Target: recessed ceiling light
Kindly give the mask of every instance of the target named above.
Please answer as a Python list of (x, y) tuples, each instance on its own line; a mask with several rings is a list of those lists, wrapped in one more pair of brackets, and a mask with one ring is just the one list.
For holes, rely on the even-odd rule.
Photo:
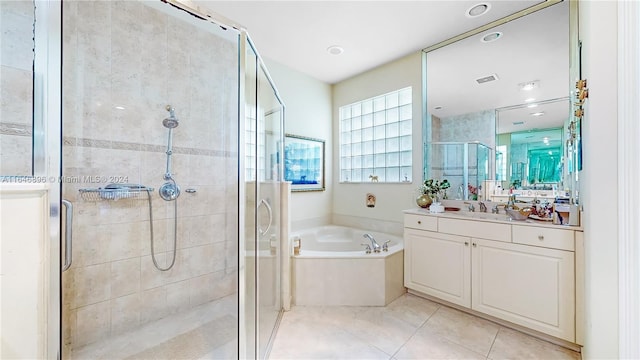
[(480, 39), (481, 41), (482, 42), (487, 43), (495, 41), (502, 37), (502, 32), (492, 32), (488, 34), (487, 34)]
[(537, 80), (533, 81), (531, 81), (518, 84), (518, 87), (523, 91), (530, 91), (534, 89), (539, 87), (539, 81)]
[(529, 98), (524, 100), (525, 102), (526, 103), (527, 103), (535, 101), (535, 98)]
[(328, 47), (326, 50), (329, 54), (334, 55), (339, 55), (343, 53), (344, 51), (344, 50), (341, 46), (335, 45)]
[(487, 13), (490, 9), (491, 7), (490, 3), (480, 3), (471, 7), (466, 11), (465, 15), (470, 18), (474, 18), (482, 15)]
[(125, 110), (125, 107), (119, 106), (115, 106), (115, 109), (121, 110)]
[(536, 113), (532, 113), (529, 115), (534, 116), (541, 116), (545, 114), (544, 112), (534, 112)]
[(531, 104), (527, 105), (528, 108), (534, 108), (538, 106), (538, 104), (536, 103)]

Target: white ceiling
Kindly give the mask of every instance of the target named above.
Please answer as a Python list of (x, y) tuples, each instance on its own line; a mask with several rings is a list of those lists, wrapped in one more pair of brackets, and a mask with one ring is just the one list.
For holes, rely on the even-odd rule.
[[(262, 56), (276, 61), (325, 82), (332, 84), (396, 59), (541, 2), (541, 0), (498, 0), (398, 1), (269, 1), (218, 1), (196, 0), (192, 3), (225, 17), (246, 28)], [(468, 9), (481, 2), (489, 3), (491, 7), (487, 13), (476, 18), (468, 18), (465, 14)], [(326, 50), (331, 45), (338, 45), (344, 48), (344, 53), (337, 56), (328, 54)]]
[[(192, 4), (229, 19), (232, 25), (247, 29), (261, 56), (273, 60), (330, 84), (336, 83), (348, 78), (544, 1), (540, 0), (495, 0), (347, 1), (326, 0), (272, 1), (231, 1), (191, 0)], [(567, 97), (569, 92), (568, 53), (568, 0), (504, 24), (499, 27), (429, 53), (428, 58), (427, 105), (430, 112), (439, 117), (443, 117), (523, 104), (525, 98), (534, 97), (538, 101)], [(499, 112), (497, 133), (520, 131), (538, 128), (561, 127), (568, 114), (568, 100), (561, 104), (542, 104), (534, 111), (545, 111), (545, 116), (531, 117), (528, 107)], [(491, 9), (485, 14), (476, 18), (470, 18), (465, 15), (468, 9), (481, 2), (488, 3)], [(491, 31), (502, 31), (503, 37), (492, 43), (480, 43), (479, 38)], [(528, 93), (518, 90), (517, 83), (539, 80), (540, 87)], [(474, 79), (494, 73), (498, 75), (499, 81), (478, 85)], [(328, 54), (326, 49), (334, 44), (344, 48), (344, 53), (337, 56)], [(441, 106), (443, 110), (434, 110), (434, 106)], [(522, 121), (524, 125), (512, 125)]]

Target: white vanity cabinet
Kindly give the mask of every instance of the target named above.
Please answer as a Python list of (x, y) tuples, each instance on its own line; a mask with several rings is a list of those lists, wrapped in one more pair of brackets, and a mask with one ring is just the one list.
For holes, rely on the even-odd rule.
[(471, 266), (470, 238), (434, 232), (411, 229), (405, 229), (404, 235), (405, 257), (405, 287), (416, 290), (429, 295), (434, 296), (455, 304), (466, 307), (471, 307)]
[[(576, 342), (576, 308), (575, 231), (570, 229), (556, 229), (551, 226), (517, 225), (509, 222), (468, 219), (453, 216), (405, 214), (404, 240), (405, 244), (405, 286), (409, 289), (571, 342)], [(419, 220), (421, 224), (432, 224), (427, 231), (416, 225)]]
[(574, 256), (572, 252), (561, 250), (515, 244), (479, 239), (472, 239), (472, 257), (471, 261), (472, 283), (472, 309), (520, 325), (569, 341), (574, 342), (575, 338)]

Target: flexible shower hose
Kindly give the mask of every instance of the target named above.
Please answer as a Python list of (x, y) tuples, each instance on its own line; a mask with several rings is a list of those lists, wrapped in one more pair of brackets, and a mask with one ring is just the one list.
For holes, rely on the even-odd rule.
[(177, 209), (177, 198), (173, 199), (174, 205), (174, 228), (173, 247), (173, 251), (172, 260), (169, 266), (165, 268), (160, 267), (155, 257), (154, 244), (153, 216), (151, 193), (150, 191), (147, 191), (148, 196), (148, 200), (150, 223), (150, 235), (151, 255), (153, 263), (156, 268), (161, 271), (168, 271), (174, 266), (176, 257), (177, 247), (177, 216), (178, 218)]

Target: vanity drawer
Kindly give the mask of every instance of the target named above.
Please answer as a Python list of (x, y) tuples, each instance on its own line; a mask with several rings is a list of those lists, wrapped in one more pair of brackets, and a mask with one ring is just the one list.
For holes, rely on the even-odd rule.
[(444, 218), (439, 218), (439, 232), (463, 236), (506, 242), (511, 242), (511, 224), (504, 224), (474, 220), (463, 220)]
[(513, 241), (515, 243), (563, 250), (574, 251), (574, 230), (554, 229), (542, 227), (524, 226), (513, 225), (512, 229)]
[(435, 217), (419, 215), (411, 214), (404, 214), (404, 227), (422, 230), (437, 231), (437, 218)]

